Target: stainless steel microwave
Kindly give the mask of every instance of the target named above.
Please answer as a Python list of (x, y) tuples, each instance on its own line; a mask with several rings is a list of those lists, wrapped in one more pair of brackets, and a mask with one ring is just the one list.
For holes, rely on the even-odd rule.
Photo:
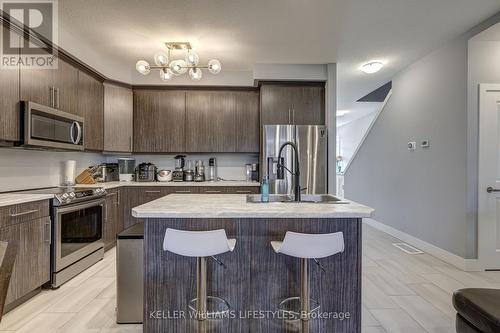
[(22, 118), (24, 123), (23, 129), (24, 133), (23, 138), (23, 145), (28, 146), (57, 149), (78, 150), (84, 150), (84, 119), (78, 116), (36, 103), (25, 100), (22, 104), (22, 110), (24, 114)]

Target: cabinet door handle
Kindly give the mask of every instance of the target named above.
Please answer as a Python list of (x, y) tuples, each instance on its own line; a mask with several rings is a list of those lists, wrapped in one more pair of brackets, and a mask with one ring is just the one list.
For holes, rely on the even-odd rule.
[(132, 151), (132, 138), (133, 137), (129, 136), (129, 151)]
[(52, 227), (51, 224), (51, 220), (49, 219), (50, 220), (46, 223), (45, 224), (45, 230), (46, 234), (45, 235), (45, 239), (44, 241), (50, 245), (51, 243), (51, 231)]
[(117, 204), (119, 207), (121, 199), (120, 193), (121, 193), (120, 191), (116, 192), (117, 196), (116, 206)]
[(288, 124), (291, 124), (291, 110), (289, 107), (288, 112)]
[(37, 212), (40, 210), (31, 210), (27, 211), (18, 213), (14, 213), (10, 214), (10, 217), (16, 217), (32, 214)]
[(156, 193), (160, 193), (160, 191), (146, 190), (145, 193), (151, 193), (149, 194)]
[(189, 190), (177, 190), (173, 193), (191, 193), (191, 191)]
[(50, 86), (52, 87), (49, 87), (50, 98), (48, 99), (50, 99), (49, 103), (51, 107), (55, 107), (54, 106), (55, 101), (54, 103), (55, 98), (54, 87)]
[(293, 107), (292, 112), (292, 123), (295, 124), (295, 110)]
[(59, 96), (59, 88), (55, 89), (56, 91), (56, 108), (59, 108), (59, 103), (60, 99), (59, 98), (60, 94)]
[(253, 192), (249, 190), (248, 190), (237, 190), (236, 193), (243, 193), (248, 194)]
[(223, 193), (219, 190), (206, 190), (205, 193)]

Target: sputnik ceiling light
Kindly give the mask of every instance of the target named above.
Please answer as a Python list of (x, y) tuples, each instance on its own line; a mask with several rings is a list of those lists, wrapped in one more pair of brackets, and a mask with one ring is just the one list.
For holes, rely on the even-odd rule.
[[(153, 69), (159, 70), (160, 78), (164, 81), (169, 81), (175, 76), (179, 76), (187, 72), (193, 81), (198, 81), (202, 79), (202, 69), (208, 69), (209, 72), (213, 74), (218, 74), (222, 69), (220, 61), (216, 59), (210, 60), (207, 65), (199, 65), (199, 56), (193, 51), (189, 42), (167, 42), (165, 44), (167, 48), (167, 52), (159, 51), (154, 56), (154, 61), (157, 66), (151, 66), (146, 60), (139, 60), (136, 64), (136, 70), (143, 75), (148, 75), (151, 71)], [(186, 53), (184, 59), (172, 59), (171, 56), (172, 51), (183, 51)]]

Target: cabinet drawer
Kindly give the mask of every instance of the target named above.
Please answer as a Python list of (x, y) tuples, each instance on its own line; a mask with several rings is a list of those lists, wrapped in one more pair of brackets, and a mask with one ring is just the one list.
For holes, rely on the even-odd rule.
[(200, 189), (200, 193), (207, 194), (226, 194), (228, 189), (227, 187), (217, 186), (211, 186), (209, 187), (201, 187)]
[(260, 193), (260, 188), (257, 186), (244, 186), (242, 187), (228, 187), (228, 189), (227, 193), (234, 194), (256, 194)]
[(0, 207), (0, 228), (40, 218), (50, 216), (49, 207), (49, 200), (43, 200), (39, 201), (8, 206)]
[(171, 187), (165, 188), (165, 191), (169, 194), (193, 194), (200, 193), (201, 188), (194, 186), (180, 186), (178, 187)]

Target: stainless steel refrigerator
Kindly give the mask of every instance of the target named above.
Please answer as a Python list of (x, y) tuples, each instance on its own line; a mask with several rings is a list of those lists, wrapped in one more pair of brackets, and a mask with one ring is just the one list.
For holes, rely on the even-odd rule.
[[(285, 177), (281, 180), (276, 178), (278, 152), (281, 146), (288, 141), (294, 142), (298, 149), (300, 172), (300, 184), (303, 194), (318, 194), (327, 193), (327, 131), (326, 126), (304, 125), (263, 125), (262, 156), (261, 166), (262, 168), (262, 175), (269, 177), (269, 187), (270, 193), (281, 194), (293, 194), (294, 184), (294, 178), (290, 172), (285, 171)], [(284, 158), (284, 164), (290, 171), (295, 172), (294, 167), (294, 153), (292, 147), (288, 146), (284, 148), (281, 158)]]

